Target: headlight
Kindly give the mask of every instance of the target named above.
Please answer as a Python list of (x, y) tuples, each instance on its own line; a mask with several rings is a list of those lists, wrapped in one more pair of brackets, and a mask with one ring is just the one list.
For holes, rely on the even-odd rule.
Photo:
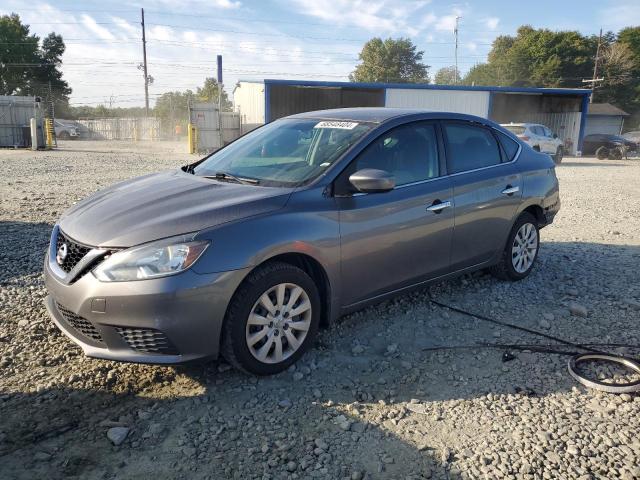
[(156, 243), (144, 246), (132, 248), (115, 253), (95, 268), (92, 272), (97, 279), (104, 282), (141, 280), (162, 277), (177, 274), (189, 268), (201, 255), (210, 243), (206, 241), (194, 241), (192, 242), (166, 243)]

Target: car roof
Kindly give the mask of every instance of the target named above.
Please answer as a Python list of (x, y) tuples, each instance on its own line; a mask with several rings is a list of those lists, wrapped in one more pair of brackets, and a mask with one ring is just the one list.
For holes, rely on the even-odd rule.
[(442, 112), (418, 109), (379, 107), (357, 107), (353, 108), (330, 109), (307, 112), (292, 115), (284, 118), (332, 120), (379, 123), (383, 123), (389, 120), (404, 117), (410, 117), (419, 116), (424, 119), (457, 119), (475, 121), (487, 124), (493, 124), (495, 123), (485, 118), (465, 114), (448, 112)]

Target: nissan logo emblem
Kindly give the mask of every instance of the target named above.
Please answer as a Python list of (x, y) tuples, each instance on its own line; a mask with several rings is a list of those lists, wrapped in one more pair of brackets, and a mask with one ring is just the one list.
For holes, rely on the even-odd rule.
[(63, 264), (68, 254), (68, 248), (66, 243), (63, 243), (59, 248), (57, 251), (56, 260), (59, 265)]

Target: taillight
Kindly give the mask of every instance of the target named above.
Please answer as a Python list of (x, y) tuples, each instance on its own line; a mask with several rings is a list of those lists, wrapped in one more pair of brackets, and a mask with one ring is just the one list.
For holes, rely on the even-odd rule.
[(529, 141), (530, 139), (530, 137), (523, 135), (518, 135), (518, 139), (519, 138), (524, 141)]

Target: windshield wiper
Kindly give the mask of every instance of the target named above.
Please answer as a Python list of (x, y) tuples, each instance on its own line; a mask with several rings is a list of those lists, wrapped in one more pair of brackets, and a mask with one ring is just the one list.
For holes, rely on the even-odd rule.
[(245, 184), (251, 184), (255, 185), (259, 184), (259, 180), (253, 178), (239, 177), (229, 173), (225, 172), (217, 172), (211, 176), (204, 176), (204, 178), (210, 178), (220, 180), (234, 181), (238, 183)]

